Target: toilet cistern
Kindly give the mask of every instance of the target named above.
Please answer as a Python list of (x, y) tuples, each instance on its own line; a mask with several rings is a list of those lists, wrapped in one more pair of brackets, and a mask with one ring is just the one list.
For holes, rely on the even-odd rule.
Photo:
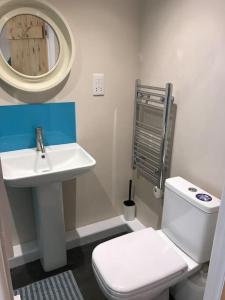
[(43, 131), (41, 127), (36, 127), (38, 128), (35, 128), (36, 146), (36, 150), (39, 151), (41, 151), (44, 155), (45, 151), (45, 147), (43, 141)]

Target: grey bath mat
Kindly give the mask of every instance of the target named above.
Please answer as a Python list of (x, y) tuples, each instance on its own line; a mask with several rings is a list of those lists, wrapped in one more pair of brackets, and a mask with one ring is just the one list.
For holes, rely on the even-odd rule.
[(21, 300), (84, 300), (79, 289), (77, 284), (74, 278), (72, 271), (69, 271), (50, 277), (21, 288), (15, 291), (15, 295), (20, 295)]

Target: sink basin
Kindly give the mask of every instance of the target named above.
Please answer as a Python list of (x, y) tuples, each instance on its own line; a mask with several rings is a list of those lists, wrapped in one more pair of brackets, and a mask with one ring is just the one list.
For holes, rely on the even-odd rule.
[(60, 182), (71, 179), (91, 169), (97, 162), (77, 143), (67, 144), (50, 146), (46, 147), (46, 152), (44, 155), (40, 152), (36, 151), (36, 149), (29, 149), (6, 152), (0, 154), (2, 163), (3, 175), (6, 185), (14, 187), (30, 187), (41, 186), (39, 185), (55, 182)]
[(13, 187), (32, 187), (33, 197), (33, 205), (35, 213), (37, 235), (41, 262), (43, 267), (46, 272), (65, 266), (67, 264), (65, 230), (63, 206), (63, 201), (62, 182), (76, 177), (92, 168), (97, 163), (81, 146), (75, 143), (69, 144), (48, 146), (44, 154), (34, 149), (29, 149), (6, 152), (0, 154), (2, 165), (3, 177), (7, 185)]

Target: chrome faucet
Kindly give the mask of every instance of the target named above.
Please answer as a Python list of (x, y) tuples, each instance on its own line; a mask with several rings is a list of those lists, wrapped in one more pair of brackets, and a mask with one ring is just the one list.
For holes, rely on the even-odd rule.
[(43, 132), (41, 127), (37, 127), (39, 128), (35, 128), (36, 144), (36, 150), (38, 151), (42, 151), (40, 152), (45, 153), (45, 149), (43, 141)]

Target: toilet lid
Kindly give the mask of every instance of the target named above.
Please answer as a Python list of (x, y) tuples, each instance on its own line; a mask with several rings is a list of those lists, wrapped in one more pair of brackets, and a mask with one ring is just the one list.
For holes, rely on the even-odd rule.
[(187, 264), (163, 238), (159, 236), (155, 230), (151, 228), (147, 228), (142, 230), (125, 235), (100, 244), (93, 250), (92, 259), (94, 267), (106, 288), (117, 293), (126, 294), (137, 292), (141, 289), (147, 289), (154, 288), (180, 276), (187, 270)]

